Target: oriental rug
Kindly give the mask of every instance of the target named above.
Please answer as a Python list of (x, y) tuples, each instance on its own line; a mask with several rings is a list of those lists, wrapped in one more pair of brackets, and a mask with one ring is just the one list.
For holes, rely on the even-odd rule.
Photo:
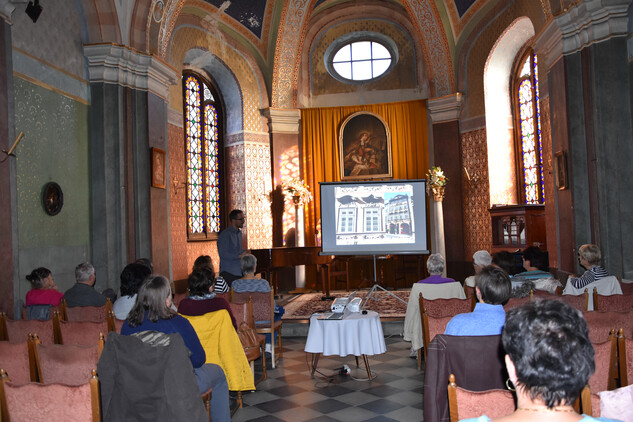
[[(285, 313), (282, 318), (283, 321), (302, 320), (309, 319), (313, 312), (319, 312), (330, 311), (333, 300), (320, 300), (324, 293), (305, 293), (284, 304)], [(377, 300), (370, 299), (365, 309), (378, 312), (381, 318), (405, 318), (406, 310), (410, 292), (410, 290), (389, 291), (404, 300), (404, 304), (389, 294), (382, 291), (378, 291)], [(346, 297), (351, 293), (343, 291), (330, 292), (335, 298), (342, 297)], [(363, 297), (369, 290), (357, 292), (357, 296)]]

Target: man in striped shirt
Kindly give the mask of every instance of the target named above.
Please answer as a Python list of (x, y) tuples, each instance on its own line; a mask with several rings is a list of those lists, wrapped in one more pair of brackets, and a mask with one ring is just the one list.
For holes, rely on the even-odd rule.
[(601, 252), (597, 245), (591, 244), (584, 244), (579, 248), (578, 255), (580, 265), (586, 269), (585, 273), (579, 277), (569, 277), (568, 281), (577, 289), (581, 289), (593, 282), (609, 276), (608, 272), (604, 268), (600, 266), (601, 258)]

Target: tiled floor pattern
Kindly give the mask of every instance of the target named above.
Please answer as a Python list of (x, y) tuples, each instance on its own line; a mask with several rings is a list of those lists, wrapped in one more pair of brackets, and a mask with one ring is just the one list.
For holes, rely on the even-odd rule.
[[(387, 353), (369, 357), (371, 371), (376, 377), (370, 381), (366, 381), (367, 374), (361, 359), (357, 368), (354, 356), (340, 357), (336, 356), (320, 357), (315, 378), (311, 378), (310, 355), (304, 352), (305, 337), (283, 337), (283, 357), (277, 368), (268, 370), (268, 379), (258, 384), (257, 391), (244, 394), (244, 406), (233, 415), (232, 422), (251, 421), (333, 422), (340, 421), (350, 422), (363, 421), (381, 422), (396, 421), (422, 421), (423, 381), (423, 372), (416, 369), (416, 360), (409, 358), (410, 343), (403, 341), (401, 336), (386, 337)], [(351, 375), (341, 376), (339, 370), (346, 363), (351, 369)]]

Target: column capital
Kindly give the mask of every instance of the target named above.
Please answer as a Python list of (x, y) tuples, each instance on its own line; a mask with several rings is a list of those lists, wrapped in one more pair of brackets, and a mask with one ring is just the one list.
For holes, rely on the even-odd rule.
[(178, 72), (168, 64), (153, 55), (140, 52), (125, 46), (108, 43), (101, 44), (84, 44), (84, 53), (88, 61), (91, 84), (97, 82), (116, 84), (130, 88), (150, 91), (167, 101), (169, 94), (169, 86), (178, 83)]
[(15, 10), (15, 7), (10, 0), (0, 0), (0, 18), (1, 18), (7, 22), (7, 23), (12, 24), (12, 15)]
[(560, 30), (562, 41), (562, 54), (566, 55), (579, 51), (585, 47), (615, 37), (627, 35), (628, 11), (630, 0), (583, 0), (553, 18)]
[(438, 123), (451, 121), (459, 119), (460, 114), (464, 99), (463, 98), (463, 94), (459, 93), (452, 94), (440, 97), (432, 98), (427, 101), (427, 105), (432, 123)]
[(281, 133), (298, 134), (300, 129), (301, 113), (299, 109), (266, 108), (261, 111), (263, 115), (268, 118), (269, 122), (270, 133)]

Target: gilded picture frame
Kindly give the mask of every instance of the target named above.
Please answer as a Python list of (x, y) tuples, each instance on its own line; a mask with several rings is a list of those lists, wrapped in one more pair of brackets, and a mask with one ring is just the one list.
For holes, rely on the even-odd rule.
[(362, 111), (349, 115), (341, 125), (339, 133), (339, 159), (341, 180), (353, 180), (384, 179), (393, 178), (391, 148), (391, 134), (388, 126), (381, 116), (367, 111)]
[(152, 187), (166, 189), (166, 152), (158, 148), (151, 148), (152, 164)]

